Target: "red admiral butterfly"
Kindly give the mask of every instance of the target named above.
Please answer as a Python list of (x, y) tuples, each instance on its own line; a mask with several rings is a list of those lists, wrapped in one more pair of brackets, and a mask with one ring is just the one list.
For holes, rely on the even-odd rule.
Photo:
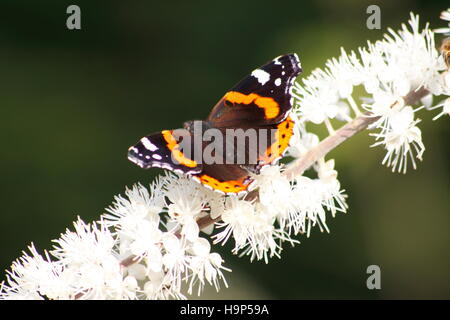
[[(247, 156), (244, 163), (221, 161), (209, 164), (201, 161), (187, 153), (180, 147), (180, 140), (176, 130), (184, 130), (186, 135), (194, 137), (193, 122), (186, 122), (183, 129), (161, 131), (144, 137), (135, 145), (129, 148), (128, 159), (143, 168), (159, 167), (188, 175), (205, 186), (222, 193), (229, 194), (240, 194), (248, 191), (253, 181), (250, 172), (259, 173), (262, 167), (273, 164), (281, 158), (289, 145), (290, 140), (293, 134), (294, 122), (289, 115), (292, 105), (291, 89), (296, 76), (302, 71), (297, 54), (288, 54), (276, 58), (255, 70), (227, 92), (214, 107), (206, 120), (200, 122), (202, 132), (206, 129), (215, 129), (225, 134), (230, 129), (253, 129), (257, 131), (271, 131), (266, 138), (258, 134), (256, 146), (261, 142), (265, 142), (267, 147), (256, 151), (256, 161), (251, 163), (249, 155), (256, 149), (255, 145), (249, 144), (244, 151)], [(191, 147), (199, 149), (202, 153), (207, 147), (205, 143), (192, 139)], [(235, 141), (230, 145), (224, 142), (224, 149), (233, 151), (238, 149)], [(216, 152), (215, 156), (224, 160), (229, 154)]]

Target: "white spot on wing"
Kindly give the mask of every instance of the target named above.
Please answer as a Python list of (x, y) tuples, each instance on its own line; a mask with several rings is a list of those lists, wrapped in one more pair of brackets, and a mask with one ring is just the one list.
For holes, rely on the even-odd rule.
[(298, 68), (302, 69), (301, 68), (301, 63), (299, 58), (297, 54), (295, 53), (294, 52), (294, 56), (297, 63)]
[(256, 69), (250, 74), (255, 77), (261, 85), (263, 85), (268, 81), (270, 80), (270, 75), (269, 73), (265, 71), (260, 69)]
[(276, 86), (279, 86), (281, 83), (281, 78), (277, 78), (274, 83), (275, 83)]
[(152, 157), (157, 160), (161, 160), (163, 158), (161, 156), (157, 154), (153, 154)]
[(274, 64), (279, 65), (281, 65), (281, 63), (278, 59), (282, 56), (280, 56), (276, 57), (273, 61), (274, 61)]
[(150, 141), (147, 137), (145, 137), (141, 139), (141, 143), (143, 144), (146, 149), (153, 152), (153, 151), (158, 150), (158, 147), (156, 146), (152, 143)]

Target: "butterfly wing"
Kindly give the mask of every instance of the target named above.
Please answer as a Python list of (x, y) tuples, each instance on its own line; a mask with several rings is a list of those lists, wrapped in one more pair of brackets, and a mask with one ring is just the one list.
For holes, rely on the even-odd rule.
[(279, 123), (270, 125), (270, 131), (271, 133), (268, 137), (267, 141), (266, 148), (259, 151), (258, 155), (258, 159), (256, 165), (250, 165), (249, 169), (253, 172), (259, 173), (262, 168), (266, 166), (274, 164), (283, 157), (288, 148), (290, 144), (291, 139), (294, 134), (294, 130), (295, 124), (294, 120), (289, 116), (286, 119)]
[[(188, 155), (187, 148), (183, 148), (177, 132), (173, 130), (167, 130), (155, 133), (144, 137), (137, 143), (128, 150), (128, 159), (139, 166), (145, 169), (153, 167), (158, 167), (179, 173), (183, 173), (189, 175), (196, 181), (208, 188), (224, 194), (241, 194), (247, 192), (253, 181), (247, 171), (236, 164), (207, 164), (200, 161), (195, 161), (192, 156)], [(188, 130), (181, 134), (186, 134), (192, 137)], [(191, 144), (192, 148), (195, 145)]]
[(201, 173), (193, 175), (193, 179), (210, 189), (223, 194), (244, 194), (251, 189), (254, 181), (249, 175), (248, 171), (235, 164), (203, 164), (203, 169)]
[[(295, 122), (288, 116), (285, 120), (280, 123), (257, 128), (250, 128), (259, 132), (264, 129), (264, 134), (256, 137), (256, 143), (250, 143), (253, 141), (246, 141), (249, 143), (243, 148), (244, 156), (243, 161), (236, 157), (240, 152), (238, 146), (245, 142), (234, 139), (231, 143), (224, 140), (220, 163), (216, 163), (208, 164), (204, 162), (200, 173), (192, 175), (194, 180), (215, 191), (226, 194), (241, 194), (251, 190), (254, 185), (254, 180), (248, 171), (258, 174), (263, 167), (274, 164), (281, 158), (288, 148), (290, 140), (293, 135)], [(231, 159), (226, 157), (232, 154), (231, 163), (226, 163)]]
[(224, 138), (217, 154), (219, 163), (236, 164), (254, 173), (259, 173), (262, 167), (274, 164), (283, 156), (290, 144), (291, 139), (294, 134), (295, 121), (289, 115), (286, 119), (277, 124), (266, 125), (243, 129), (244, 128), (219, 128)]
[(227, 92), (216, 105), (211, 112), (207, 119), (213, 127), (253, 127), (257, 125), (264, 125), (278, 123), (284, 120), (287, 116), (292, 106), (292, 97), (290, 91), (296, 76), (302, 71), (297, 54), (287, 54), (276, 58), (255, 70)]
[(145, 169), (153, 167), (158, 167), (171, 170), (178, 173), (191, 174), (200, 173), (202, 170), (202, 164), (194, 160), (193, 152), (195, 148), (191, 133), (187, 130), (183, 129), (177, 129), (175, 130), (166, 130), (148, 135), (139, 140), (140, 141), (128, 149), (128, 159), (139, 166)]

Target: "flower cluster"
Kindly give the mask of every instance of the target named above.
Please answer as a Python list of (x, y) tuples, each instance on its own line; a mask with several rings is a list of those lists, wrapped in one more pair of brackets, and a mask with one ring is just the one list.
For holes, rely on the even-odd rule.
[(334, 216), (337, 211), (345, 212), (347, 208), (344, 195), (337, 178), (337, 173), (334, 169), (334, 160), (318, 164), (317, 169), (320, 174), (316, 180), (301, 176), (291, 181), (283, 174), (283, 167), (277, 166), (268, 167), (255, 177), (259, 189), (259, 201), (246, 201), (245, 199), (227, 198), (221, 217), (222, 221), (216, 224), (220, 231), (213, 236), (216, 243), (224, 243), (232, 236), (235, 243), (233, 252), (250, 255), (251, 260), (255, 259), (259, 260), (263, 259), (267, 263), (269, 257), (278, 256), (282, 249), (281, 242), (287, 241), (292, 244), (298, 242), (291, 237), (300, 233), (305, 233), (309, 236), (311, 227), (316, 225), (328, 231), (326, 224), (326, 210)]
[[(331, 211), (333, 215), (338, 211), (345, 211), (346, 205), (333, 166), (333, 160), (319, 165), (321, 178), (313, 179), (302, 177), (292, 182), (282, 175), (279, 166), (269, 167), (256, 178), (260, 186), (260, 202), (246, 200), (236, 197), (225, 197), (209, 190), (188, 178), (172, 174), (159, 177), (148, 189), (139, 184), (125, 191), (126, 197), (117, 196), (113, 204), (97, 223), (86, 224), (80, 219), (74, 223), (74, 231), (67, 230), (55, 243), (54, 249), (39, 256), (33, 245), (29, 248), (31, 255), (26, 253), (14, 263), (8, 274), (8, 284), (3, 286), (0, 297), (11, 299), (42, 298), (55, 299), (156, 299), (185, 298), (185, 293), (191, 294), (196, 286), (199, 295), (207, 282), (218, 290), (222, 281), (226, 287), (223, 271), (231, 271), (223, 266), (223, 258), (217, 253), (211, 252), (211, 243), (200, 234), (199, 220), (206, 216), (221, 217), (223, 222), (217, 223), (218, 232), (214, 236), (214, 242), (224, 243), (231, 236), (236, 244), (232, 252), (252, 255), (252, 259), (266, 259), (278, 254), (282, 248), (278, 241), (296, 242), (290, 235), (309, 231), (311, 226), (317, 224), (325, 227), (325, 210)], [(209, 227), (202, 230), (206, 233), (213, 232)]]
[[(212, 250), (211, 244), (222, 244), (233, 240), (233, 253), (268, 262), (271, 257), (280, 257), (284, 242), (294, 245), (298, 234), (310, 236), (313, 226), (328, 232), (326, 217), (347, 210), (346, 197), (339, 182), (334, 160), (325, 160), (323, 154), (314, 158), (305, 168), (312, 168), (308, 177), (300, 173), (292, 177), (286, 173), (293, 164), (324, 148), (320, 138), (306, 129), (309, 124), (325, 124), (330, 132), (329, 140), (339, 135), (330, 124), (332, 119), (351, 123), (361, 119), (371, 124), (369, 129), (376, 129), (374, 146), (381, 145), (388, 151), (382, 163), (404, 173), (410, 160), (415, 168), (415, 159), (421, 159), (425, 149), (415, 113), (421, 109), (433, 110), (443, 108), (436, 118), (450, 112), (449, 97), (433, 106), (433, 96), (448, 96), (450, 91), (450, 77), (443, 59), (435, 48), (433, 32), (427, 27), (420, 31), (418, 17), (411, 15), (409, 27), (403, 26), (399, 32), (390, 31), (383, 39), (355, 52), (347, 53), (342, 49), (340, 57), (327, 61), (325, 69), (314, 70), (311, 75), (303, 80), (303, 85), (295, 84), (292, 94), (296, 98), (291, 118), (297, 118), (288, 154), (293, 162), (267, 167), (254, 177), (256, 189), (247, 195), (224, 196), (207, 189), (185, 176), (168, 173), (158, 178), (147, 188), (139, 184), (127, 189), (124, 196), (118, 196), (99, 221), (87, 225), (80, 219), (74, 223), (74, 231), (68, 230), (57, 239), (52, 250), (39, 254), (33, 245), (13, 265), (0, 289), (0, 299), (182, 299), (196, 291), (199, 295), (207, 283), (218, 290), (222, 284), (228, 286), (223, 273), (228, 271), (221, 256)], [(356, 86), (364, 88), (367, 94), (360, 109), (352, 96)], [(419, 100), (423, 106), (413, 106)], [(448, 12), (442, 16), (448, 18)]]
[[(379, 129), (379, 132), (372, 134), (376, 140), (373, 146), (383, 145), (387, 152), (382, 164), (391, 166), (393, 171), (406, 172), (409, 159), (416, 168), (415, 158), (421, 160), (425, 148), (422, 141), (421, 132), (417, 125), (421, 121), (413, 116), (416, 112), (424, 107), (429, 110), (443, 108), (436, 118), (449, 113), (450, 103), (449, 97), (433, 106), (433, 96), (450, 96), (450, 76), (443, 58), (435, 47), (434, 35), (427, 25), (423, 30), (419, 30), (419, 17), (411, 14), (408, 28), (405, 24), (398, 33), (390, 29), (383, 40), (368, 44), (367, 48), (359, 48), (358, 53), (352, 52), (348, 54), (342, 48), (340, 57), (327, 61), (325, 70), (317, 69), (307, 78), (303, 80), (303, 87), (298, 84), (293, 88), (297, 105), (296, 112), (303, 121), (318, 124), (334, 119), (342, 121), (351, 121), (351, 110), (357, 117), (362, 113), (352, 96), (355, 87), (361, 86), (367, 94), (363, 99), (362, 108), (366, 111), (365, 115), (376, 120), (368, 129)], [(423, 106), (413, 108), (410, 104), (418, 99), (409, 99), (418, 95)], [(446, 11), (441, 17), (448, 18), (450, 13)]]

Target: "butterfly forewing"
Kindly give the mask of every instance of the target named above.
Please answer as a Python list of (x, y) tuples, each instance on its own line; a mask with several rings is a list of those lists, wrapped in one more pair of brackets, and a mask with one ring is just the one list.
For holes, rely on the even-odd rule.
[(219, 101), (213, 109), (207, 119), (214, 127), (252, 127), (258, 125), (272, 124), (281, 122), (286, 118), (292, 106), (292, 97), (290, 92), (295, 78), (301, 71), (300, 63), (297, 54), (288, 54), (276, 58), (257, 69), (254, 70), (226, 93)]

